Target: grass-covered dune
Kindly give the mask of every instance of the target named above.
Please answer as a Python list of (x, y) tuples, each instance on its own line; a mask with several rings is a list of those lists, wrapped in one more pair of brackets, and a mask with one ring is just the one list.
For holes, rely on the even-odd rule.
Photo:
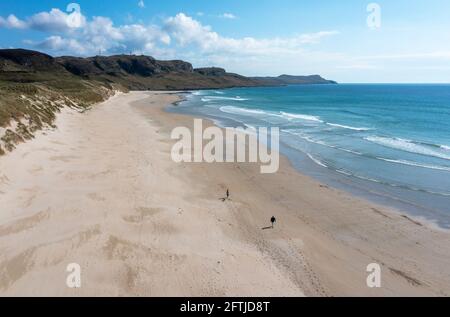
[(115, 90), (123, 90), (127, 89), (114, 83), (98, 82), (83, 79), (68, 72), (51, 57), (41, 53), (23, 50), (0, 50), (0, 155), (13, 150), (16, 144), (34, 136), (34, 132), (46, 126), (52, 126), (58, 112), (64, 107), (71, 107), (83, 111), (91, 105), (104, 100), (113, 94)]

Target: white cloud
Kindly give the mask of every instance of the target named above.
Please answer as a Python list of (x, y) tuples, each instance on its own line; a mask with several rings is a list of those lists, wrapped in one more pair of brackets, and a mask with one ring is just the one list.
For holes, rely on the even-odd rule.
[(10, 14), (6, 19), (0, 16), (0, 27), (7, 28), (19, 29), (23, 29), (27, 28), (27, 24), (19, 19), (14, 15)]
[(95, 54), (100, 50), (106, 53), (138, 52), (152, 54), (155, 52), (163, 52), (157, 45), (169, 45), (171, 40), (169, 35), (156, 26), (146, 26), (139, 24), (122, 25), (116, 27), (109, 18), (101, 17), (95, 17), (93, 20), (88, 22), (85, 27), (77, 32), (71, 32), (67, 34), (67, 37), (53, 36), (46, 38), (43, 42), (34, 44), (38, 47), (44, 48), (58, 52), (65, 52), (77, 55), (86, 55)]
[(138, 3), (138, 6), (141, 8), (145, 8), (145, 4), (144, 0), (140, 0)]
[(320, 40), (326, 37), (332, 36), (337, 34), (338, 36), (339, 32), (334, 30), (332, 31), (322, 31), (314, 33), (300, 35), (297, 39), (298, 40), (300, 44), (316, 44), (320, 43)]
[(180, 13), (173, 17), (168, 18), (165, 22), (165, 30), (175, 38), (178, 42), (182, 46), (194, 43), (200, 45), (198, 46), (206, 45), (206, 42), (211, 41), (216, 41), (218, 37), (217, 33), (211, 31), (211, 28), (208, 26), (204, 26), (199, 22), (184, 14), (185, 13)]
[[(6, 18), (0, 17), (0, 27), (38, 30), (50, 34), (44, 41), (35, 44), (39, 47), (60, 51), (65, 51), (80, 55), (94, 53), (100, 50), (105, 52), (132, 51), (149, 51), (149, 48), (162, 49), (159, 45), (166, 46), (173, 44), (186, 51), (190, 49), (207, 55), (222, 54), (241, 56), (253, 56), (277, 54), (289, 54), (301, 52), (305, 45), (319, 43), (323, 38), (338, 34), (338, 31), (325, 31), (282, 38), (257, 39), (252, 37), (234, 38), (221, 36), (209, 26), (203, 24), (184, 13), (180, 13), (165, 20), (162, 26), (151, 25), (149, 26), (139, 23), (116, 26), (110, 18), (98, 16), (93, 18), (89, 21), (81, 12), (76, 10), (71, 13), (65, 13), (58, 9), (53, 9), (48, 12), (40, 12), (24, 20), (11, 15)], [(231, 18), (236, 16), (226, 12), (223, 17)]]
[(24, 20), (20, 20), (16, 16), (11, 15), (6, 18), (0, 17), (0, 27), (6, 28), (25, 29), (31, 29), (51, 34), (41, 41), (26, 41), (25, 43), (33, 46), (37, 48), (60, 54), (84, 55), (95, 54), (99, 51), (116, 53), (119, 52), (145, 52), (149, 54), (153, 52), (160, 52), (164, 51), (158, 48), (158, 44), (165, 45), (169, 45), (171, 40), (169, 35), (156, 26), (139, 24), (127, 24), (119, 26), (115, 26), (112, 20), (107, 17), (93, 17), (90, 21), (77, 10), (70, 13), (63, 12), (58, 9), (52, 9), (51, 11), (38, 13)]
[(210, 26), (205, 25), (181, 12), (175, 16), (166, 19), (163, 28), (173, 39), (172, 46), (177, 49), (177, 58), (185, 59), (200, 67), (214, 65), (223, 67), (230, 71), (248, 75), (278, 75), (282, 73), (298, 74), (319, 73), (328, 75), (324, 70), (334, 69), (336, 62), (344, 58), (338, 54), (321, 52), (315, 49), (319, 43), (328, 37), (340, 34), (335, 30), (295, 35), (288, 37), (258, 38), (250, 37), (236, 38), (223, 36), (213, 30)]
[(230, 13), (224, 13), (219, 16), (225, 19), (235, 19), (237, 18), (234, 14)]
[(180, 13), (173, 17), (168, 18), (165, 22), (164, 29), (176, 40), (179, 45), (184, 46), (195, 45), (204, 53), (214, 53), (219, 52), (240, 55), (259, 55), (297, 52), (302, 51), (305, 44), (318, 44), (321, 39), (340, 33), (336, 31), (325, 31), (309, 34), (305, 34), (284, 38), (256, 39), (251, 37), (247, 37), (238, 39), (234, 38), (224, 37), (213, 31), (210, 26), (204, 26), (198, 21), (182, 13)]
[(0, 16), (0, 27), (4, 27), (18, 29), (32, 29), (47, 32), (64, 32), (73, 29), (83, 27), (86, 23), (86, 19), (80, 12), (76, 11), (69, 13), (65, 13), (58, 9), (53, 9), (49, 12), (40, 12), (24, 20), (20, 20), (14, 15), (9, 15), (6, 19)]
[(28, 41), (28, 43), (32, 44), (36, 47), (44, 50), (57, 51), (77, 52), (78, 54), (83, 55), (95, 49), (92, 45), (81, 44), (78, 40), (72, 39), (66, 39), (59, 36), (50, 36), (40, 43), (36, 43)]
[(65, 31), (76, 28), (83, 27), (86, 22), (86, 18), (79, 12), (75, 11), (69, 14), (62, 11), (58, 9), (53, 9), (49, 12), (42, 12), (34, 15), (26, 21), (28, 28), (49, 32), (58, 32)]

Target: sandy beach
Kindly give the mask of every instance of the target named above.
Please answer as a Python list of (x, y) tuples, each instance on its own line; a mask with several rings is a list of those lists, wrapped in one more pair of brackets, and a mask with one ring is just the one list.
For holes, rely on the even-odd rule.
[[(56, 120), (57, 129), (42, 132), (34, 139), (20, 145), (12, 152), (0, 157), (0, 296), (401, 296), (450, 296), (450, 234), (404, 214), (356, 198), (300, 174), (282, 157), (280, 172), (273, 174), (260, 174), (259, 164), (238, 163), (228, 164), (177, 164), (172, 161), (170, 132), (177, 126), (192, 126), (194, 118), (165, 112), (164, 108), (181, 98), (173, 93), (147, 92), (132, 92), (127, 94), (119, 94), (83, 113), (72, 110), (64, 110)], [(368, 288), (366, 266), (371, 263), (379, 263), (382, 269), (382, 288)], [(81, 268), (82, 288), (71, 289), (66, 286), (67, 266), (77, 262)], [(274, 214), (279, 221), (273, 230), (262, 230)], [(220, 201), (228, 188), (231, 192), (231, 201)]]

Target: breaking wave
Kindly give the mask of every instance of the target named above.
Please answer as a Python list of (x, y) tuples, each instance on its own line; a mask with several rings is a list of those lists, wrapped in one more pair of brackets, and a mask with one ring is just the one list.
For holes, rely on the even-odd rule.
[(344, 125), (337, 124), (333, 123), (326, 123), (327, 125), (340, 128), (352, 130), (357, 131), (367, 131), (372, 130), (371, 128), (359, 127), (355, 127)]
[(430, 156), (447, 160), (450, 160), (450, 155), (437, 151), (430, 146), (420, 142), (416, 142), (409, 140), (398, 138), (394, 138), (375, 136), (370, 136), (365, 138), (367, 141), (381, 145), (387, 147), (412, 153), (418, 154), (426, 156)]

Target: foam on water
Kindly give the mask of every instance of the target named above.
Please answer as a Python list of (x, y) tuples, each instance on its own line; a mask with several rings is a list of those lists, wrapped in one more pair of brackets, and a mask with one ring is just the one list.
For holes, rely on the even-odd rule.
[(450, 167), (435, 165), (424, 164), (405, 160), (398, 160), (385, 158), (377, 157), (377, 159), (392, 163), (405, 165), (410, 166), (437, 170), (446, 171), (450, 172)]
[(270, 115), (270, 113), (266, 112), (267, 111), (257, 109), (243, 108), (232, 106), (223, 106), (219, 108), (222, 112), (234, 114), (239, 114), (250, 115), (254, 114), (261, 115)]
[(422, 145), (418, 144), (420, 142), (416, 142), (409, 140), (398, 138), (394, 138), (375, 136), (369, 136), (365, 138), (365, 140), (384, 146), (395, 149), (422, 155), (435, 157), (447, 160), (450, 160), (450, 156), (440, 152), (434, 150)]
[(352, 130), (357, 131), (367, 131), (371, 130), (371, 128), (355, 127), (344, 125), (337, 124), (333, 123), (326, 123), (327, 125), (340, 128)]
[(206, 96), (201, 99), (203, 102), (220, 101), (248, 101), (249, 99), (239, 97), (239, 96), (234, 97), (230, 97), (212, 96)]
[(329, 167), (324, 163), (310, 154), (311, 153), (306, 153), (307, 156), (314, 162), (320, 166), (327, 168)]
[(300, 114), (294, 113), (280, 112), (281, 115), (289, 120), (298, 119), (310, 121), (319, 122), (323, 122), (320, 118), (320, 117), (310, 115)]

